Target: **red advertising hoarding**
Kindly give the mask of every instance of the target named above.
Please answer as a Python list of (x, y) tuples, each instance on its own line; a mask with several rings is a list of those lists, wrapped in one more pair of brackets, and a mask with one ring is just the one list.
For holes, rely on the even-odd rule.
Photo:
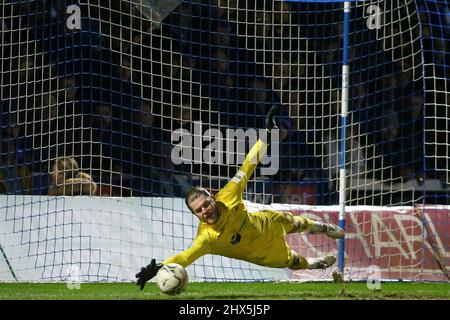
[[(447, 276), (450, 271), (450, 208), (446, 206), (427, 206), (423, 207), (399, 207), (395, 208), (369, 207), (346, 207), (346, 220), (345, 257), (344, 276), (346, 280), (364, 280), (373, 276), (374, 272), (382, 279), (397, 280), (450, 281)], [(338, 242), (323, 235), (294, 234), (287, 236), (287, 240), (294, 250), (306, 257), (316, 257), (328, 252), (338, 252)], [(321, 207), (290, 210), (295, 214), (308, 216), (315, 219), (338, 224), (338, 212), (335, 207), (331, 210)], [(333, 272), (337, 270), (337, 265), (329, 270), (292, 272), (291, 277), (298, 280), (325, 279), (331, 279)]]

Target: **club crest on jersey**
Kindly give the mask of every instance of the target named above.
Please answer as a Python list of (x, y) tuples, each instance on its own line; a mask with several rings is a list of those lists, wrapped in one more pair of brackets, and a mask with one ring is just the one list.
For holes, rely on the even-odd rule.
[(239, 243), (241, 239), (241, 237), (240, 233), (236, 233), (236, 234), (232, 236), (230, 243), (233, 245), (235, 245)]

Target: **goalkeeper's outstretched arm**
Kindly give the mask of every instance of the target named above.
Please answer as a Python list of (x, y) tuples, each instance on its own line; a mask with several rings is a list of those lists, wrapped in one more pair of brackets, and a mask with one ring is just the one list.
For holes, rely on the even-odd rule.
[(180, 253), (167, 259), (163, 263), (164, 265), (170, 263), (176, 263), (186, 267), (191, 264), (200, 257), (209, 253), (209, 244), (207, 240), (206, 240), (204, 236), (198, 236), (193, 242), (191, 247)]
[(191, 247), (184, 251), (178, 254), (167, 259), (162, 263), (156, 263), (156, 259), (152, 259), (151, 263), (145, 267), (141, 268), (140, 272), (136, 274), (137, 281), (136, 283), (142, 291), (147, 282), (157, 275), (157, 273), (162, 266), (171, 263), (176, 263), (186, 267), (202, 256), (209, 253), (209, 243), (205, 236), (198, 236), (194, 241)]
[(266, 118), (266, 135), (260, 138), (250, 150), (241, 166), (235, 175), (220, 192), (216, 195), (216, 199), (219, 199), (230, 207), (232, 207), (242, 200), (242, 195), (247, 185), (249, 179), (265, 154), (271, 138), (271, 130), (277, 128), (275, 118), (278, 112), (278, 106), (274, 104), (269, 111)]

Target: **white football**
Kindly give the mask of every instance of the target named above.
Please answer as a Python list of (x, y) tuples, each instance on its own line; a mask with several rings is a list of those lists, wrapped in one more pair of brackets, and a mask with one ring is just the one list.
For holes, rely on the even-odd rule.
[(170, 263), (160, 268), (156, 276), (156, 281), (159, 288), (163, 293), (170, 295), (176, 295), (181, 293), (185, 288), (188, 283), (188, 275), (184, 267), (178, 264), (174, 263)]

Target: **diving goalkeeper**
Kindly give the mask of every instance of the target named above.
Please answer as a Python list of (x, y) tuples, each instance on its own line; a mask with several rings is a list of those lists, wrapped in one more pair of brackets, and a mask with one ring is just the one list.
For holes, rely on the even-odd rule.
[(244, 204), (242, 196), (249, 178), (267, 149), (270, 138), (270, 129), (276, 128), (275, 117), (278, 107), (272, 107), (267, 114), (266, 123), (267, 135), (265, 141), (259, 139), (251, 149), (241, 167), (234, 177), (213, 197), (208, 190), (201, 187), (194, 187), (189, 190), (185, 199), (186, 204), (193, 214), (197, 216), (200, 221), (197, 234), (190, 248), (160, 263), (153, 259), (149, 265), (136, 274), (137, 284), (142, 291), (147, 281), (154, 277), (162, 266), (169, 263), (176, 263), (186, 267), (202, 256), (208, 254), (214, 254), (246, 261), (268, 267), (297, 269), (322, 269), (332, 266), (337, 259), (332, 253), (319, 258), (305, 258), (298, 253), (290, 249), (285, 239), (286, 234), (298, 232), (323, 233), (334, 239), (344, 238), (344, 230), (335, 225), (312, 220), (308, 218), (294, 215), (290, 212), (282, 212), (270, 210), (259, 212), (249, 213)]

